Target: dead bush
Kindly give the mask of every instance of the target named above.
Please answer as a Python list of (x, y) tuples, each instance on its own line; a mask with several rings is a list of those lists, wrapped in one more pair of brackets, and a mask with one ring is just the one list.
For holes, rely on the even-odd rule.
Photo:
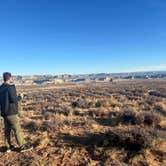
[(110, 132), (104, 134), (105, 140), (108, 141), (108, 145), (124, 148), (124, 149), (132, 151), (139, 151), (146, 148), (150, 147), (152, 142), (154, 138), (154, 135), (151, 134), (152, 131), (147, 131), (149, 130), (138, 127), (134, 127), (136, 128), (133, 128), (121, 131), (121, 130)]
[(140, 125), (144, 125), (153, 127), (157, 127), (162, 118), (159, 114), (154, 112), (155, 111), (144, 111), (136, 114), (136, 112), (129, 110), (128, 111), (124, 111), (124, 112), (120, 114), (119, 121), (120, 123), (125, 124), (129, 124), (136, 125), (134, 124)]
[(95, 106), (98, 107), (110, 107), (108, 106), (115, 107), (117, 104), (118, 106), (118, 104), (117, 100), (113, 97), (109, 97), (111, 98), (99, 99), (95, 104)]
[(130, 128), (122, 130), (123, 129), (113, 129), (108, 131), (104, 133), (96, 134), (89, 134), (85, 136), (74, 136), (64, 135), (62, 138), (73, 146), (74, 144), (77, 146), (99, 147), (105, 147), (109, 148), (116, 147), (114, 148), (124, 149), (130, 151), (134, 151), (139, 152), (140, 150), (152, 147), (153, 144), (152, 144), (155, 139), (155, 141), (157, 140), (158, 132), (157, 132), (152, 128), (142, 128), (137, 126), (137, 127)]
[(155, 103), (154, 110), (156, 111), (161, 114), (161, 115), (166, 116), (166, 108), (165, 110), (166, 106), (164, 104), (160, 103), (156, 104)]
[(150, 90), (149, 95), (153, 96), (166, 98), (166, 96), (165, 92), (160, 92), (162, 91), (153, 90), (155, 91), (151, 91)]
[(148, 96), (145, 100), (144, 104), (145, 103), (146, 103), (150, 105), (151, 106), (155, 105), (157, 102), (161, 102), (162, 100), (162, 98), (161, 97), (153, 96)]
[(91, 101), (80, 99), (78, 99), (78, 100), (71, 103), (71, 106), (74, 108), (83, 108), (84, 109), (93, 107), (94, 103)]
[(149, 112), (145, 111), (142, 111), (144, 112), (139, 113), (136, 118), (136, 122), (138, 125), (143, 124), (149, 126), (155, 127), (158, 126), (158, 125), (161, 120), (161, 116), (158, 114), (152, 111), (147, 111)]
[(29, 131), (30, 132), (34, 133), (35, 132), (39, 129), (40, 125), (39, 124), (34, 122), (35, 121), (29, 121), (31, 122), (27, 122), (23, 124), (23, 128)]
[(120, 117), (120, 119), (121, 123), (126, 124), (130, 123), (131, 124), (136, 124), (136, 113), (134, 111), (128, 110), (126, 111), (124, 111)]
[(49, 112), (45, 112), (44, 115), (43, 115), (45, 120), (50, 120), (53, 116), (53, 114)]

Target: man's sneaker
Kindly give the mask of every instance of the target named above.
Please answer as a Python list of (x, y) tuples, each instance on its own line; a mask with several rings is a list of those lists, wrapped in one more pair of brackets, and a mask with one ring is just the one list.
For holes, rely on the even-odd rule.
[(15, 148), (12, 144), (11, 146), (6, 148), (6, 152), (9, 153), (15, 149)]
[(32, 150), (33, 148), (33, 146), (30, 146), (24, 145), (19, 148), (19, 152), (21, 153)]
[(11, 151), (10, 147), (9, 149), (8, 147), (6, 150), (7, 153), (10, 153)]

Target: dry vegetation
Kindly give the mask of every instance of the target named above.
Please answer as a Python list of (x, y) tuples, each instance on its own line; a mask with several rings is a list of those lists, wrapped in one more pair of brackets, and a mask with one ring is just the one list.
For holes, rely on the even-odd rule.
[(0, 165), (22, 165), (20, 166), (29, 165), (41, 165), (78, 166), (83, 166), (87, 165), (92, 166), (112, 166), (162, 166), (166, 165), (166, 81), (141, 81), (139, 82), (125, 82), (101, 84), (90, 84), (55, 87), (18, 87), (18, 92), (25, 92), (25, 97), (21, 104), (22, 106), (22, 111), (20, 111), (20, 117), (21, 123), (27, 142), (34, 146), (34, 150), (20, 154), (12, 151), (9, 155), (3, 152), (4, 148), (2, 146), (4, 145), (2, 124), (0, 130)]

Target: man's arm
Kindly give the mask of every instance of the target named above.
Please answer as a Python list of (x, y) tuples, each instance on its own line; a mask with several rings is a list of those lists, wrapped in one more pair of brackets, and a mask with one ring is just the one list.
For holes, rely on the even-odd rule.
[(11, 103), (16, 103), (21, 99), (17, 97), (17, 94), (15, 85), (11, 85), (11, 87), (10, 85), (8, 89), (9, 95), (9, 99)]

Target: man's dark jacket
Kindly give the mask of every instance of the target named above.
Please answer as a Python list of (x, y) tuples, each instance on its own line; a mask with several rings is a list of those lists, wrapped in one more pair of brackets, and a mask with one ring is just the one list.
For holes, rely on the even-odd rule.
[(15, 85), (11, 85), (4, 83), (0, 86), (0, 106), (1, 116), (4, 116), (2, 117), (13, 115), (18, 114), (18, 101), (21, 100), (19, 97), (17, 97), (16, 89)]

